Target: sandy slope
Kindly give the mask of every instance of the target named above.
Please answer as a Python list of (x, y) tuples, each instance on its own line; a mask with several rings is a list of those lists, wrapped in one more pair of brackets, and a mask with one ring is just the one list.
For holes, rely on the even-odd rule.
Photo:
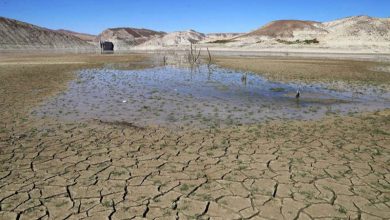
[(98, 36), (84, 33), (80, 33), (68, 30), (60, 29), (56, 31), (61, 32), (63, 33), (72, 35), (79, 38), (84, 41), (91, 42), (96, 41), (96, 37)]
[(334, 21), (328, 22), (323, 23), (324, 28), (330, 33), (324, 36), (323, 36), (322, 40), (327, 44), (333, 46), (351, 45), (368, 46), (390, 46), (390, 18), (375, 18), (364, 16), (360, 16), (356, 17), (351, 17)]
[(11, 19), (0, 17), (0, 48), (3, 49), (68, 49), (75, 49), (84, 50), (93, 49), (92, 45), (74, 36), (56, 31), (40, 27), (30, 24)]

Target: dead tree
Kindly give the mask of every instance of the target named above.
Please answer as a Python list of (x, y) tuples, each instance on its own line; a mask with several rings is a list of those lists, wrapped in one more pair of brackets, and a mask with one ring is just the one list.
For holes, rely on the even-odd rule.
[(167, 58), (164, 54), (163, 59), (163, 65), (165, 66), (167, 63)]
[(196, 46), (194, 47), (192, 43), (191, 41), (190, 50), (188, 54), (188, 60), (191, 65), (197, 64), (198, 63), (201, 51), (201, 49), (197, 50)]
[(207, 46), (208, 58), (208, 67), (210, 68), (212, 61), (211, 54)]

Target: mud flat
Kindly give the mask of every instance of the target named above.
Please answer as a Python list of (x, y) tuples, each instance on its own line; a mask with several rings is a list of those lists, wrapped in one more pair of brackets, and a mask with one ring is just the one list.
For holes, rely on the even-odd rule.
[[(302, 48), (280, 47), (276, 48), (272, 47), (266, 48), (232, 48), (224, 46), (220, 46), (209, 44), (196, 44), (197, 48), (201, 48), (207, 56), (206, 50), (209, 49), (213, 55), (217, 56), (238, 57), (255, 57), (276, 59), (285, 58), (297, 58), (301, 60), (307, 59), (338, 60), (375, 61), (386, 62), (390, 61), (390, 52), (378, 50), (378, 51), (354, 49), (311, 48)], [(161, 53), (175, 53), (188, 51), (188, 45), (181, 46), (158, 48), (132, 48), (128, 50), (116, 51), (119, 53), (149, 53), (153, 54), (157, 51)]]
[[(278, 73), (278, 68), (291, 69), (281, 73), (280, 81), (267, 74), (257, 76), (259, 69), (245, 70), (239, 64), (232, 70), (216, 67), (208, 80), (208, 70), (203, 68), (194, 73), (187, 69), (156, 66), (158, 62), (146, 55), (97, 56), (60, 55), (35, 57), (8, 57), (0, 62), (5, 63), (0, 70), (1, 107), (0, 140), (0, 219), (70, 218), (113, 219), (141, 218), (152, 219), (192, 218), (207, 219), (390, 219), (389, 200), (390, 114), (386, 89), (390, 81), (381, 68), (370, 68), (368, 82), (362, 76), (368, 64), (359, 62), (347, 64), (326, 61), (295, 60), (293, 66), (288, 62), (269, 60), (268, 69)], [(312, 118), (279, 117), (248, 123), (238, 117), (230, 124), (202, 127), (196, 117), (189, 126), (184, 119), (178, 129), (171, 129), (164, 123), (153, 126), (145, 122), (146, 117), (167, 122), (164, 114), (175, 108), (174, 117), (187, 112), (185, 105), (196, 103), (188, 111), (205, 113), (204, 103), (219, 112), (249, 105), (257, 107), (257, 103), (269, 103), (271, 113), (287, 111), (287, 117), (295, 109), (288, 104), (297, 105), (294, 96), (296, 86), (303, 86), (302, 108), (351, 105), (358, 108)], [(328, 73), (322, 65), (343, 70), (334, 81), (342, 82), (343, 90), (332, 90), (327, 87), (336, 74)], [(148, 110), (133, 111), (142, 106), (159, 107), (162, 101), (173, 104), (162, 108), (161, 119)], [(300, 80), (297, 73), (304, 68), (309, 68), (316, 73), (332, 76), (323, 80), (311, 78), (308, 70)], [(68, 109), (84, 110), (86, 114), (79, 118), (72, 112), (65, 118)], [(122, 114), (123, 118), (112, 120), (107, 113)], [(45, 117), (36, 113), (43, 109), (49, 112)], [(49, 62), (86, 62), (80, 63), (46, 64)], [(363, 109), (364, 103), (369, 103), (375, 109)], [(360, 92), (352, 103), (352, 91)], [(386, 63), (373, 63), (373, 67), (387, 65)], [(233, 57), (228, 63), (234, 67)], [(253, 118), (262, 118), (256, 112)], [(41, 62), (41, 64), (25, 64), (31, 62)], [(15, 65), (9, 62), (26, 62)], [(246, 85), (242, 79), (246, 74)], [(248, 97), (254, 99), (251, 105)]]

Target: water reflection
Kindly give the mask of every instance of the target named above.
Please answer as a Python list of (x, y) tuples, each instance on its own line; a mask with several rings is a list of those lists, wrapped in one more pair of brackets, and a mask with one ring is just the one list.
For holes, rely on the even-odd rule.
[(241, 77), (241, 81), (244, 86), (248, 85), (247, 84), (247, 73), (243, 74)]

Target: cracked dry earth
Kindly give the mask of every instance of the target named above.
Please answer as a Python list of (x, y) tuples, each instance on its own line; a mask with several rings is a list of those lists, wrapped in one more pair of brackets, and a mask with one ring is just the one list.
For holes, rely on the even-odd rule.
[[(0, 219), (204, 219), (390, 219), (390, 110), (345, 116), (328, 116), (316, 121), (272, 121), (255, 125), (232, 126), (221, 129), (194, 129), (172, 130), (160, 127), (136, 127), (131, 124), (122, 122), (104, 122), (97, 120), (83, 122), (65, 121), (50, 119), (40, 120), (28, 113), (32, 108), (59, 90), (65, 89), (66, 82), (73, 78), (64, 72), (80, 67), (67, 65), (23, 66), (0, 67)], [(86, 58), (100, 61), (110, 59), (134, 59), (138, 57), (99, 56)], [(59, 57), (60, 61), (69, 58)], [(77, 61), (81, 57), (71, 58)]]
[(353, 116), (330, 117), (317, 121), (283, 121), (210, 130), (187, 130), (177, 131), (154, 127), (140, 128), (124, 123), (109, 123), (94, 121), (83, 123), (55, 121), (39, 121), (33, 118), (28, 118), (5, 125), (0, 136), (1, 167), (0, 178), (0, 219), (220, 219), (390, 219), (390, 175), (389, 171), (390, 147), (390, 110)]

